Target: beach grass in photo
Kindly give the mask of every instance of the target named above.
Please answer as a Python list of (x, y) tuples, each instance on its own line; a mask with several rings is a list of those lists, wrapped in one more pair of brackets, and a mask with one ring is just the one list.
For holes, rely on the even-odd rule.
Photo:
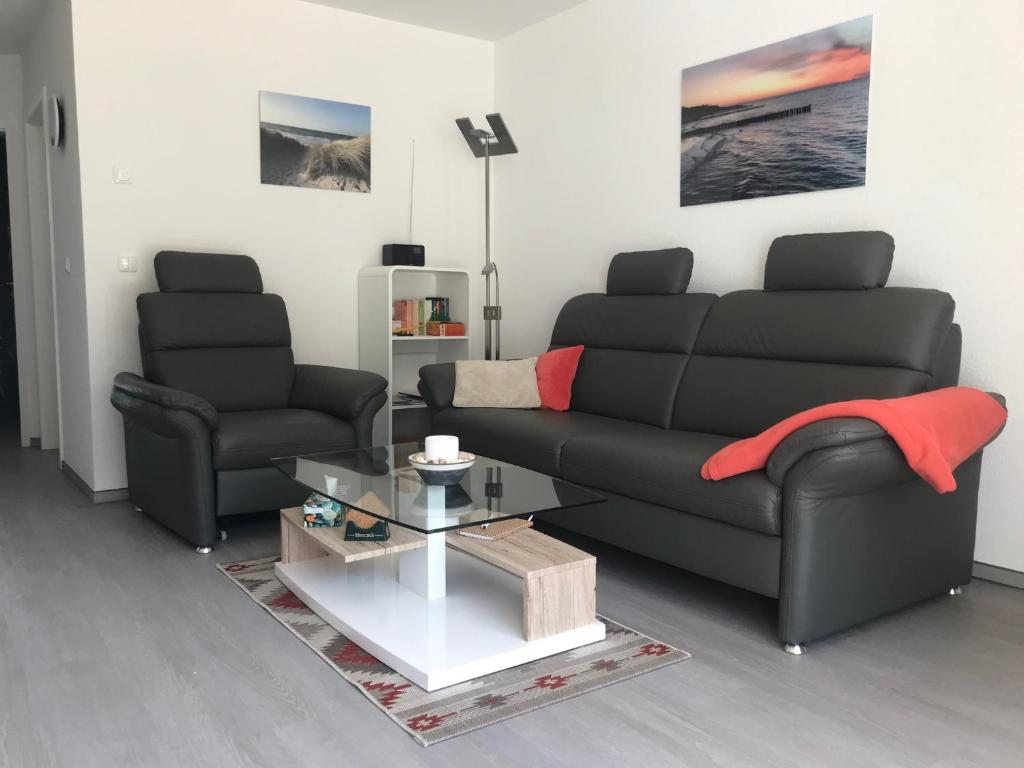
[(369, 192), (371, 176), (371, 110), (369, 106), (260, 91), (260, 146), (261, 182), (265, 184), (361, 192)]
[(684, 206), (860, 186), (865, 184), (872, 31), (871, 15), (682, 70), (681, 112), (680, 206)]

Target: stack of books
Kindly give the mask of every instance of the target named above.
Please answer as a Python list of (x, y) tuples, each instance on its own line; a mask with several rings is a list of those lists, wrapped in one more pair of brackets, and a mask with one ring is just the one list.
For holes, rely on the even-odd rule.
[(437, 324), (451, 324), (449, 297), (427, 297), (423, 299), (402, 299), (393, 301), (392, 334), (402, 336), (425, 335), (465, 335), (464, 325), (460, 323), (454, 325), (461, 326), (462, 330), (456, 333), (453, 329), (445, 332), (430, 332), (430, 326), (441, 327)]

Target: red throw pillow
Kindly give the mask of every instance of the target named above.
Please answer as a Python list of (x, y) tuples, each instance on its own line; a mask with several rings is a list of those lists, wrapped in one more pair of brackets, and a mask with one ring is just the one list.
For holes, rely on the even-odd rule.
[(573, 383), (580, 358), (584, 349), (583, 344), (547, 352), (539, 356), (536, 365), (537, 384), (541, 402), (541, 408), (559, 411), (564, 411), (569, 408)]

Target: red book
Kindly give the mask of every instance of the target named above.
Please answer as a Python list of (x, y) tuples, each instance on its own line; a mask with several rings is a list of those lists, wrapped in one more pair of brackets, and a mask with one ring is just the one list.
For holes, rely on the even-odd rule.
[(466, 332), (464, 323), (458, 322), (449, 322), (431, 321), (426, 324), (426, 329), (427, 335), (434, 336), (464, 336)]

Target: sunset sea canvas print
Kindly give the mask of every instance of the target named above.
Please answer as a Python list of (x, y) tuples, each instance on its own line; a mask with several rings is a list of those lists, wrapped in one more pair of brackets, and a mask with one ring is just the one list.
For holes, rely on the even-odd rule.
[(859, 186), (865, 183), (872, 28), (872, 16), (867, 16), (682, 70), (680, 204), (684, 206)]

